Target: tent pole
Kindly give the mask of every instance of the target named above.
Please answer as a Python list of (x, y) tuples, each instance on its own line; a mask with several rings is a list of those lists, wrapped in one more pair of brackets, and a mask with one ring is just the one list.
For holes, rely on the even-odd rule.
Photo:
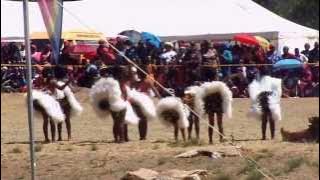
[(26, 54), (27, 74), (27, 84), (28, 112), (29, 135), (30, 145), (30, 149), (31, 169), (31, 179), (34, 180), (35, 178), (35, 160), (34, 145), (34, 141), (33, 120), (33, 111), (32, 90), (32, 74), (31, 59), (31, 55), (29, 31), (29, 17), (28, 0), (23, 0), (23, 6), (24, 26), (25, 46)]

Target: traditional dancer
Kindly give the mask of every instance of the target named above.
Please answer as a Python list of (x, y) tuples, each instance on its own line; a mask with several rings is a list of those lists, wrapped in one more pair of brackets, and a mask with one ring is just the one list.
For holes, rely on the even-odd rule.
[(119, 83), (115, 79), (111, 78), (101, 78), (93, 85), (90, 91), (90, 100), (94, 110), (100, 118), (107, 118), (111, 114), (113, 121), (113, 133), (115, 142), (120, 143), (127, 141), (126, 133), (125, 129), (127, 123), (137, 124), (139, 119), (135, 114), (129, 102), (128, 102), (123, 99), (121, 89)]
[[(67, 82), (58, 81), (57, 79), (53, 77), (49, 77), (47, 80), (47, 92), (53, 96), (59, 103), (64, 113), (66, 118), (65, 119), (67, 132), (68, 136), (68, 140), (71, 140), (71, 124), (70, 120), (72, 115), (80, 115), (83, 110), (82, 106), (80, 104), (75, 97), (70, 87), (69, 88), (69, 83), (73, 80), (70, 80)], [(58, 141), (62, 141), (62, 123), (58, 123)], [(45, 125), (47, 122), (43, 125), (46, 126), (48, 125)]]
[(145, 93), (139, 92), (134, 89), (132, 90), (128, 90), (128, 100), (131, 104), (133, 108), (133, 109), (139, 118), (139, 125), (138, 123), (139, 130), (140, 140), (146, 140), (147, 133), (148, 127), (148, 121), (154, 120), (156, 116), (156, 112), (154, 103), (152, 99), (147, 95)]
[[(214, 126), (215, 114), (217, 118), (218, 127), (220, 135), (220, 142), (222, 142), (224, 133), (223, 128), (223, 115), (225, 114), (227, 118), (231, 118), (232, 114), (232, 93), (225, 83), (218, 81), (214, 81), (210, 82), (207, 82), (201, 85), (199, 90), (196, 96), (196, 108), (198, 113), (204, 118), (208, 118), (210, 126)], [(213, 128), (209, 126), (208, 130), (209, 138), (209, 143), (212, 144), (213, 142)]]
[[(189, 106), (192, 110), (196, 112), (195, 105), (195, 97), (200, 88), (199, 86), (191, 86), (187, 88), (186, 89), (184, 92), (183, 103)], [(196, 137), (197, 141), (199, 141), (199, 130), (200, 132), (199, 119), (197, 115), (196, 115), (192, 112), (190, 112), (190, 114), (188, 118), (189, 122), (188, 133), (188, 139), (191, 140), (191, 137), (193, 124), (195, 125), (195, 129)]]
[[(59, 103), (55, 98), (44, 92), (37, 90), (33, 90), (32, 93), (33, 102), (33, 106), (35, 113), (35, 117), (37, 117), (42, 116), (43, 120), (43, 131), (45, 139), (45, 142), (50, 142), (50, 140), (48, 136), (48, 123), (50, 122), (51, 135), (52, 141), (53, 143), (55, 140), (55, 134), (56, 128), (55, 123), (62, 123), (65, 119), (66, 117)], [(25, 97), (27, 97), (26, 94)]]
[(248, 115), (250, 117), (255, 117), (262, 120), (262, 140), (266, 140), (266, 132), (267, 124), (269, 121), (271, 135), (271, 139), (274, 139), (275, 133), (275, 121), (281, 121), (281, 114), (280, 101), (282, 93), (281, 79), (274, 78), (267, 75), (267, 71), (263, 68), (260, 68), (260, 75), (258, 78), (254, 79), (252, 83), (250, 83), (249, 88), (249, 94), (252, 101), (252, 105)]
[(178, 133), (179, 129), (180, 129), (182, 136), (182, 137), (184, 141), (186, 140), (185, 133), (185, 129), (189, 127), (189, 123), (188, 118), (189, 114), (189, 110), (185, 107), (180, 98), (174, 97), (167, 97), (162, 99), (158, 102), (158, 103), (156, 107), (157, 116), (161, 122), (168, 126), (173, 126), (174, 128), (174, 137), (177, 142), (178, 140)]
[(156, 97), (160, 98), (160, 94), (150, 81), (145, 74), (140, 71), (137, 72), (137, 69), (133, 67), (131, 70), (134, 78), (133, 79), (131, 85), (134, 90), (135, 91), (130, 91), (130, 93), (128, 93), (128, 99), (132, 105), (135, 112), (139, 117), (140, 119), (138, 127), (139, 129), (140, 140), (146, 140), (147, 133), (148, 129), (148, 121), (149, 121), (155, 118), (156, 114), (155, 110), (155, 106), (152, 97)]

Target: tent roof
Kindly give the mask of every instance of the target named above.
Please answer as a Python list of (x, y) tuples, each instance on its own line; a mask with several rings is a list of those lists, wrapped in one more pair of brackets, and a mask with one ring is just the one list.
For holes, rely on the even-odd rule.
[[(63, 30), (85, 28), (84, 23), (99, 32), (103, 32), (107, 36), (113, 36), (124, 30), (130, 29), (151, 32), (160, 36), (184, 36), (195, 35), (218, 34), (243, 33), (256, 32), (272, 32), (291, 33), (304, 35), (315, 37), (319, 37), (318, 31), (297, 24), (289, 21), (271, 12), (250, 0), (183, 0), (140, 0), (136, 1), (130, 0), (110, 0), (106, 1), (96, 0), (82, 0), (63, 4), (66, 8), (78, 17), (81, 21), (81, 24), (67, 12), (69, 11), (64, 11)], [(23, 36), (23, 28), (22, 3), (1, 0), (1, 36)], [(43, 22), (37, 3), (30, 3), (30, 31), (46, 31)]]

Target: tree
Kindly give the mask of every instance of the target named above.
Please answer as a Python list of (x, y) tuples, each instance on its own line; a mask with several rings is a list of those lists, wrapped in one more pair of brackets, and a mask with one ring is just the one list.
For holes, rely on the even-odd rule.
[(279, 0), (253, 0), (264, 7), (285, 18), (292, 21), (305, 26), (313, 28), (319, 30), (319, 0), (285, 0), (287, 1)]

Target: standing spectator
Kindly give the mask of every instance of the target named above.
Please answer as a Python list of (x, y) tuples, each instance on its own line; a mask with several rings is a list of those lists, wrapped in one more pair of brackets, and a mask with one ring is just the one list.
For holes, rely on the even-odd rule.
[(310, 58), (310, 44), (309, 43), (305, 43), (304, 48), (305, 48), (301, 53), (305, 55), (309, 60)]
[(24, 63), (25, 61), (25, 52), (26, 54), (25, 50), (25, 46), (23, 42), (20, 47), (20, 53), (21, 59)]
[(50, 63), (51, 59), (51, 48), (50, 44), (47, 44), (44, 48), (42, 52), (41, 53), (40, 58), (40, 62), (42, 65), (47, 64), (52, 64)]
[(108, 65), (114, 65), (116, 62), (116, 58), (114, 54), (112, 53), (107, 45), (105, 40), (99, 40), (99, 47), (97, 49), (97, 58), (105, 64)]
[(296, 59), (297, 59), (303, 63), (308, 63), (308, 59), (304, 54), (300, 54), (299, 48), (295, 48), (295, 51), (294, 49)]
[(203, 56), (203, 65), (207, 66), (205, 67), (203, 67), (203, 77), (202, 77), (204, 81), (208, 81), (217, 80), (218, 78), (218, 65), (220, 64), (219, 57), (218, 53), (217, 52), (215, 48), (210, 44), (207, 51)]
[(270, 45), (269, 48), (269, 50), (266, 55), (267, 55), (267, 63), (269, 64), (273, 64), (277, 62), (280, 58), (277, 51), (276, 51), (274, 46), (272, 45)]
[[(311, 92), (313, 87), (312, 86), (312, 75), (311, 70), (310, 68), (306, 66), (303, 71), (302, 74), (302, 78), (299, 80), (298, 85), (300, 91), (300, 95), (301, 97), (305, 97), (306, 95), (310, 94), (312, 93), (310, 93)], [(307, 91), (310, 91), (308, 94), (308, 92)]]
[(310, 55), (309, 62), (311, 63), (315, 63), (319, 62), (319, 43), (317, 42), (314, 43), (314, 48), (310, 51)]
[(201, 65), (202, 61), (202, 56), (200, 51), (201, 49), (199, 44), (197, 45), (194, 43), (192, 43), (190, 49), (187, 49), (187, 51), (183, 59), (183, 64), (185, 64), (186, 68), (186, 84), (187, 86), (191, 85), (196, 81), (200, 80)]
[(265, 64), (266, 60), (266, 56), (264, 50), (260, 47), (262, 46), (258, 46), (254, 47), (254, 52), (253, 50), (254, 54), (253, 57), (253, 61), (258, 64)]
[(281, 57), (281, 59), (295, 59), (295, 56), (293, 54), (289, 53), (289, 47), (288, 46), (284, 46), (283, 49), (283, 53)]
[(164, 46), (164, 51), (160, 56), (161, 61), (162, 59), (162, 63), (160, 64), (170, 64), (174, 63), (174, 62), (176, 58), (177, 53), (173, 50), (173, 43), (169, 42), (166, 42)]

